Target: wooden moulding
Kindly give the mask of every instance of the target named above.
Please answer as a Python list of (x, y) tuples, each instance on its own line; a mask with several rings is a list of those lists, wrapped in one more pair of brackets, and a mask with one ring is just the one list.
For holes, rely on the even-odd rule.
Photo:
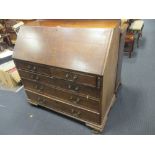
[[(115, 103), (116, 99), (116, 95), (114, 94), (110, 104), (109, 107), (108, 107), (103, 119), (101, 125), (96, 124), (85, 121), (81, 119), (77, 118), (65, 113), (58, 111), (55, 109), (50, 109), (52, 110), (59, 113), (60, 115), (60, 113), (64, 115), (68, 116), (81, 121), (85, 123), (85, 125), (93, 129), (94, 133), (98, 133), (102, 132), (105, 126), (108, 116), (110, 110), (114, 103)], [(38, 103), (33, 102), (29, 99), (26, 100), (32, 105), (35, 106), (41, 106), (43, 105), (39, 105)], [(47, 108), (49, 109), (49, 107), (44, 107)]]
[(108, 107), (106, 112), (103, 118), (101, 125), (97, 125), (92, 123), (86, 123), (86, 126), (88, 126), (95, 130), (97, 132), (102, 132), (105, 126), (108, 116), (110, 110), (114, 103), (115, 103), (116, 99), (116, 96), (115, 93), (111, 101), (111, 102)]

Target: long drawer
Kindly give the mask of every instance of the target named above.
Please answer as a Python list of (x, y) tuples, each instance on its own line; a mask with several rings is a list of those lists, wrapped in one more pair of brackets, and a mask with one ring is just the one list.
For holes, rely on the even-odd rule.
[(88, 86), (84, 86), (79, 84), (77, 84), (73, 82), (67, 81), (53, 77), (50, 78), (50, 77), (37, 74), (21, 70), (18, 70), (21, 77), (22, 78), (30, 79), (34, 81), (41, 82), (39, 83), (47, 84), (58, 87), (59, 88), (61, 88), (72, 91), (74, 94), (74, 92), (84, 94), (86, 96), (91, 96), (97, 98), (101, 97), (100, 96), (100, 89), (94, 88)]
[(62, 69), (54, 67), (44, 65), (32, 63), (24, 61), (15, 60), (16, 67), (19, 69), (24, 70), (30, 71), (35, 73), (39, 73), (47, 76), (54, 77), (62, 79), (69, 81), (74, 82), (78, 84), (87, 85), (91, 87), (101, 88), (102, 78), (100, 76), (94, 75), (86, 74), (79, 72), (77, 72), (69, 70)]
[(42, 106), (56, 111), (59, 112), (63, 113), (75, 118), (86, 121), (97, 123), (99, 124), (100, 122), (100, 114), (95, 113), (79, 108), (68, 104), (64, 102), (59, 101), (61, 100), (56, 100), (49, 98), (46, 97), (40, 94), (35, 93), (30, 91), (26, 91), (27, 93), (28, 99), (33, 103), (37, 103), (37, 104)]
[(59, 99), (61, 99), (71, 104), (81, 106), (87, 109), (99, 112), (99, 103), (101, 103), (97, 100), (95, 100), (88, 98), (76, 95), (69, 92), (64, 91), (64, 90), (53, 87), (52, 87), (45, 85), (42, 84), (37, 82), (32, 81), (27, 79), (24, 79), (22, 80), (24, 85), (25, 89), (34, 91), (38, 93), (41, 93), (47, 96), (51, 97), (55, 97)]

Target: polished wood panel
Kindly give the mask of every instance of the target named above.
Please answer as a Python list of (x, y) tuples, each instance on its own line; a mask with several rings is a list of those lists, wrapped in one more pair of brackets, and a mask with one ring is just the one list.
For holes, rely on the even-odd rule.
[(115, 93), (115, 88), (117, 76), (118, 59), (119, 47), (119, 40), (116, 38), (118, 38), (120, 34), (120, 30), (119, 29), (115, 29), (113, 33), (113, 35), (110, 46), (110, 51), (107, 57), (107, 63), (105, 64), (104, 73), (103, 81), (102, 100), (101, 108), (102, 110), (101, 114), (103, 121), (105, 116), (110, 104), (111, 104), (113, 97), (114, 99)]
[(27, 92), (28, 99), (34, 104), (36, 104), (49, 108), (53, 110), (67, 114), (77, 119), (81, 119), (85, 121), (97, 123), (100, 123), (100, 119), (99, 114), (88, 111), (85, 110), (68, 104), (59, 100), (48, 98), (50, 97), (46, 97), (40, 94), (35, 93), (31, 91), (27, 91), (29, 90), (25, 91)]
[(60, 89), (59, 89), (56, 87), (54, 87), (42, 84), (38, 82), (37, 82), (22, 78), (22, 79), (25, 89), (40, 93), (45, 94), (43, 95), (49, 96), (54, 98), (58, 98), (70, 103), (71, 104), (84, 107), (84, 108), (96, 111), (100, 112), (99, 111), (99, 107), (100, 103), (99, 100), (97, 100), (93, 99), (88, 96), (89, 97), (82, 96), (78, 94), (77, 94), (67, 91)]
[(16, 60), (15, 62), (17, 67), (19, 70), (23, 70), (35, 73), (40, 74), (53, 78), (62, 79), (66, 80), (70, 82), (75, 82), (75, 83), (84, 85), (92, 87), (97, 87), (98, 89), (102, 86), (100, 86), (101, 80), (101, 76), (92, 75), (88, 74), (83, 74), (79, 72), (77, 72), (70, 70), (66, 70), (54, 67), (43, 65), (33, 63), (29, 62), (22, 61)]
[(115, 28), (120, 26), (121, 22), (121, 20), (119, 19), (114, 19), (116, 20), (112, 19), (111, 20), (109, 19), (52, 19), (50, 20), (39, 20), (32, 22), (27, 23), (26, 25), (31, 26), (41, 26), (54, 27), (58, 26), (65, 27), (84, 28)]
[(51, 66), (83, 72), (92, 74), (103, 75), (103, 66), (105, 58), (107, 53), (108, 45), (109, 40), (112, 34), (112, 29), (100, 29), (82, 28), (84, 29), (78, 28), (62, 28), (56, 27), (58, 28), (50, 27), (35, 27), (23, 26), (20, 30), (17, 40), (13, 57), (17, 59), (28, 61), (36, 63), (45, 64)]
[(100, 96), (100, 89), (94, 88), (87, 86), (76, 84), (76, 83), (65, 80), (55, 78), (51, 77), (51, 78), (44, 76), (31, 73), (25, 72), (21, 70), (19, 70), (19, 75), (20, 73), (21, 78), (26, 79), (30, 79), (34, 81), (40, 82), (40, 83), (48, 85), (59, 88), (65, 89), (67, 91), (71, 91), (71, 92), (80, 94), (86, 96), (94, 98), (99, 98)]

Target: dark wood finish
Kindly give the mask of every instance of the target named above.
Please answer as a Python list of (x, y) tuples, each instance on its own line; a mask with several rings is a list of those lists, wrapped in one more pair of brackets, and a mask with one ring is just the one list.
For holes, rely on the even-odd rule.
[[(121, 34), (119, 39), (120, 41), (119, 51), (118, 56), (119, 58), (117, 68), (117, 74), (116, 87), (116, 91), (115, 89), (116, 93), (121, 82), (121, 75), (122, 63), (122, 59), (124, 48), (124, 43), (126, 31), (128, 26), (128, 22), (124, 24), (121, 24), (121, 20), (117, 19), (113, 20), (115, 19), (53, 19), (51, 20), (38, 20), (31, 22), (29, 22), (25, 25), (34, 26), (39, 26), (56, 27), (63, 27), (86, 28), (104, 28), (121, 29)], [(129, 23), (133, 21), (129, 20)]]
[(87, 86), (77, 84), (74, 82), (69, 81), (61, 79), (54, 78), (52, 77), (48, 77), (37, 74), (27, 72), (20, 70), (19, 69), (19, 73), (21, 77), (22, 78), (27, 79), (31, 79), (31, 80), (39, 82), (43, 84), (50, 85), (48, 86), (56, 87), (62, 89), (64, 89), (73, 93), (80, 94), (87, 97), (87, 95), (90, 99), (91, 97), (94, 98), (99, 98), (100, 96), (100, 89), (94, 88)]
[(55, 111), (74, 118), (84, 122), (89, 126), (91, 126), (96, 129), (103, 129), (103, 123), (112, 104), (115, 98), (115, 88), (117, 72), (120, 30), (117, 22), (110, 28), (101, 28), (101, 23), (98, 28), (93, 28), (75, 27), (73, 28), (37, 26), (38, 27), (25, 26), (21, 28), (17, 40), (13, 57), (26, 91), (29, 102), (35, 105), (40, 105), (46, 107)]
[[(27, 90), (26, 92), (27, 92), (28, 99), (30, 99), (32, 103), (37, 104), (55, 111), (69, 115), (77, 119), (78, 119), (82, 120), (81, 119), (85, 121), (96, 123), (100, 123), (100, 118), (98, 113), (95, 113), (88, 111), (85, 110), (74, 106), (66, 103), (59, 100), (49, 98), (44, 96)], [(35, 103), (36, 102), (38, 103)]]
[(26, 23), (26, 25), (33, 26), (41, 26), (54, 27), (58, 26), (65, 27), (84, 28), (107, 28), (118, 29), (120, 27), (121, 30), (121, 34), (119, 40), (120, 40), (119, 53), (119, 58), (117, 72), (116, 93), (121, 82), (121, 74), (122, 62), (122, 58), (123, 54), (124, 46), (125, 35), (127, 27), (129, 27), (131, 21), (133, 20), (129, 20), (129, 24), (128, 26), (128, 22), (122, 25), (121, 22), (121, 20), (117, 19), (113, 20), (115, 19), (53, 19), (51, 20), (38, 20), (31, 22)]
[[(100, 75), (103, 75), (103, 66), (107, 51), (108, 46), (108, 42), (112, 34), (112, 29), (95, 29), (88, 28), (90, 29), (65, 28), (43, 27), (35, 27), (23, 26), (20, 31), (18, 35), (17, 42), (15, 49), (14, 57), (17, 59), (43, 64), (55, 67), (61, 67), (59, 68), (69, 69), (82, 72)], [(45, 53), (46, 50), (46, 55)]]
[(31, 26), (39, 26), (54, 27), (59, 26), (64, 27), (85, 28), (113, 28), (113, 29), (120, 26), (121, 22), (121, 20), (117, 19), (110, 19), (112, 20), (108, 19), (54, 19), (50, 20), (38, 20), (31, 22), (25, 23), (26, 25)]
[(15, 62), (18, 69), (20, 70), (24, 70), (26, 71), (35, 73), (40, 74), (53, 78), (62, 79), (72, 82), (77, 82), (75, 83), (85, 85), (87, 86), (100, 88), (99, 84), (99, 80), (100, 76), (93, 75), (89, 74), (85, 74), (78, 72), (70, 70), (66, 70), (58, 68), (45, 65), (44, 65), (28, 62), (16, 60)]
[(91, 109), (99, 112), (99, 100), (97, 100), (93, 99), (88, 96), (89, 97), (82, 96), (78, 94), (70, 92), (66, 90), (65, 90), (55, 87), (50, 86), (45, 84), (40, 84), (42, 83), (37, 82), (22, 78), (23, 79), (23, 83), (25, 87), (25, 89), (40, 93), (41, 93), (52, 98), (58, 98), (70, 103), (74, 105), (81, 106), (85, 107), (87, 109)]
[(41, 26), (54, 27), (58, 26), (65, 27), (84, 28), (109, 28), (116, 29), (120, 28), (121, 30), (121, 34), (119, 39), (120, 41), (119, 52), (119, 56), (117, 72), (116, 89), (116, 93), (121, 82), (121, 74), (122, 62), (122, 58), (124, 47), (124, 43), (126, 30), (127, 28), (133, 20), (129, 20), (129, 24), (128, 26), (128, 22), (123, 24), (121, 24), (121, 20), (117, 19), (113, 20), (115, 19), (51, 19), (49, 20), (43, 20), (29, 21), (26, 23), (24, 24), (31, 26)]

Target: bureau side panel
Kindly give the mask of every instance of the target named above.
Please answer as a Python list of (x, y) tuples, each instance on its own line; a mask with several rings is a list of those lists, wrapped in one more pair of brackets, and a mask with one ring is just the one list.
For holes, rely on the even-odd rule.
[(111, 40), (109, 42), (109, 52), (108, 52), (104, 66), (103, 75), (103, 85), (102, 96), (102, 100), (101, 109), (102, 119), (104, 118), (107, 111), (108, 110), (114, 96), (116, 80), (117, 70), (118, 54), (119, 46), (119, 42), (120, 30), (119, 28), (115, 28), (111, 36)]

